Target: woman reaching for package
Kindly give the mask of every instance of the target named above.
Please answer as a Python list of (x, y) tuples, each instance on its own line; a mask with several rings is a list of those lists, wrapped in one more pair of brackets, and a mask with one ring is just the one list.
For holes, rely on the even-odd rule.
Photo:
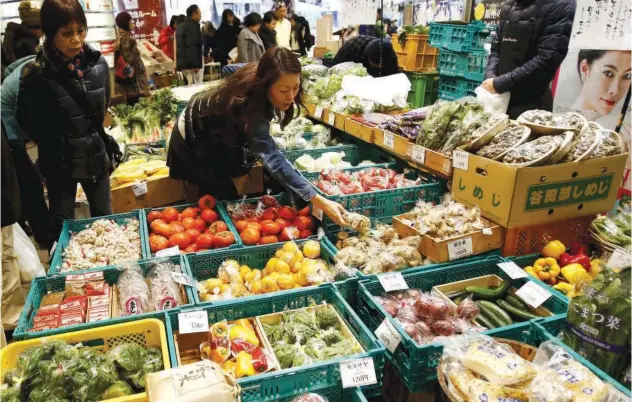
[(264, 54), (258, 64), (250, 64), (240, 69), (216, 90), (211, 90), (195, 95), (181, 115), (171, 135), (168, 162), (171, 178), (197, 184), (200, 194), (211, 193), (221, 200), (230, 200), (238, 197), (232, 178), (242, 177), (248, 173), (258, 157), (272, 176), (307, 202), (311, 203), (340, 226), (345, 224), (343, 216), (346, 212), (342, 206), (319, 195), (311, 184), (299, 175), (278, 149), (269, 132), (271, 121), (276, 118), (284, 128), (293, 118), (299, 107), (302, 94), (301, 77), (301, 66), (296, 56), (289, 50), (282, 48), (271, 48)]

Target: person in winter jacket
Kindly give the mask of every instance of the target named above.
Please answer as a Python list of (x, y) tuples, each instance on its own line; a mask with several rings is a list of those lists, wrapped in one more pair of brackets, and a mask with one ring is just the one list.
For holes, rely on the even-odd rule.
[(202, 35), (200, 27), (201, 11), (197, 5), (191, 5), (187, 10), (187, 19), (178, 25), (176, 31), (176, 64), (178, 70), (182, 70), (189, 85), (194, 84), (201, 83), (203, 76), (203, 56)]
[(276, 18), (272, 12), (266, 12), (263, 17), (263, 23), (258, 33), (264, 45), (265, 51), (271, 48), (277, 46), (276, 37), (276, 32), (275, 30), (277, 22)]
[(549, 85), (561, 63), (567, 54), (576, 6), (574, 0), (507, 0), (502, 6), (498, 24), (491, 46), (491, 53), (488, 59), (484, 81), (481, 86), (491, 93), (499, 93), (512, 92), (507, 113), (513, 120), (523, 112), (532, 109), (552, 110), (552, 96)]
[(283, 47), (287, 49), (291, 49), (290, 44), (291, 33), (292, 29), (290, 21), (286, 18), (287, 14), (287, 8), (286, 4), (283, 0), (279, 0), (274, 4), (273, 12), (277, 19), (277, 24), (275, 30), (277, 33), (277, 42), (278, 46)]
[(203, 49), (203, 53), (204, 59), (210, 61), (212, 54), (212, 49), (216, 47), (215, 43), (215, 39), (217, 31), (211, 22), (206, 22), (203, 26), (202, 31)]
[(175, 15), (171, 17), (170, 24), (161, 30), (158, 42), (161, 49), (163, 53), (172, 60), (174, 59), (174, 42), (176, 30), (177, 20), (178, 17)]
[(313, 39), (310, 31), (309, 24), (305, 18), (297, 15), (293, 14), (290, 20), (292, 31), (290, 39), (290, 45), (293, 52), (303, 56), (307, 56), (307, 53), (313, 45), (312, 40)]
[(82, 6), (77, 0), (43, 0), (41, 18), (45, 41), (35, 60), (24, 67), (18, 99), (17, 113), (19, 125), (32, 140), (37, 143), (41, 171), (46, 179), (54, 240), (58, 237), (64, 220), (74, 218), (77, 183), (80, 183), (87, 197), (92, 217), (112, 214), (109, 173), (112, 166), (107, 152), (115, 145), (114, 139), (103, 133), (103, 121), (110, 98), (110, 83), (107, 63), (100, 53), (86, 44), (87, 22)]
[(145, 67), (132, 32), (134, 25), (131, 15), (125, 11), (116, 15), (117, 35), (115, 46), (115, 74), (116, 88), (117, 92), (125, 94), (124, 95), (127, 104), (135, 104), (141, 96), (149, 96), (150, 94)]
[(3, 71), (8, 66), (17, 60), (37, 53), (36, 49), (39, 44), (42, 33), (40, 26), (40, 9), (33, 7), (29, 0), (24, 0), (18, 5), (18, 10), (21, 22), (20, 24), (9, 22), (5, 28), (4, 37), (2, 45), (2, 55), (1, 59)]
[(397, 59), (390, 40), (386, 38), (382, 39), (364, 35), (359, 35), (346, 41), (337, 53), (332, 64), (335, 65), (345, 62), (350, 62), (361, 63), (367, 70), (369, 74), (374, 77), (379, 77), (397, 74), (399, 70)]
[(263, 43), (258, 34), (262, 23), (262, 17), (257, 13), (251, 13), (244, 18), (244, 27), (241, 31), (238, 38), (238, 63), (247, 63), (258, 62), (265, 50)]
[(215, 37), (215, 48), (213, 48), (213, 58), (216, 62), (220, 62), (222, 66), (228, 65), (228, 55), (231, 50), (237, 46), (237, 41), (240, 31), (240, 21), (234, 14), (232, 10), (227, 9), (222, 12), (222, 20)]

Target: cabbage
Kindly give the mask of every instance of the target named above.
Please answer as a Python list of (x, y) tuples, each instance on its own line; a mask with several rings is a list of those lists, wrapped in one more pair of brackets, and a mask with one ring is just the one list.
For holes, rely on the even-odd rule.
[(310, 171), (314, 164), (314, 158), (309, 155), (303, 155), (296, 159), (294, 164), (298, 170), (305, 171)]

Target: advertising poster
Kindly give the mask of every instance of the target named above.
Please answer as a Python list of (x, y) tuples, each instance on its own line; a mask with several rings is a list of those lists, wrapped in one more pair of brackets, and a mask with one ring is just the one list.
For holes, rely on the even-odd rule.
[(135, 26), (134, 35), (137, 40), (148, 40), (157, 46), (160, 31), (165, 27), (167, 23), (165, 5), (163, 0), (116, 0), (120, 11), (126, 11), (131, 14)]

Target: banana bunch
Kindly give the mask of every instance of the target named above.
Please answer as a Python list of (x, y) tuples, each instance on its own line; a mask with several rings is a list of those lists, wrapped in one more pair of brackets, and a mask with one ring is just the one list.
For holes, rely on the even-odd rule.
[(158, 160), (148, 160), (144, 158), (138, 158), (126, 162), (122, 164), (112, 173), (111, 178), (112, 186), (118, 186), (122, 184), (149, 179), (149, 177), (154, 178), (161, 176), (168, 176), (169, 172), (169, 169), (166, 165), (166, 161)]

